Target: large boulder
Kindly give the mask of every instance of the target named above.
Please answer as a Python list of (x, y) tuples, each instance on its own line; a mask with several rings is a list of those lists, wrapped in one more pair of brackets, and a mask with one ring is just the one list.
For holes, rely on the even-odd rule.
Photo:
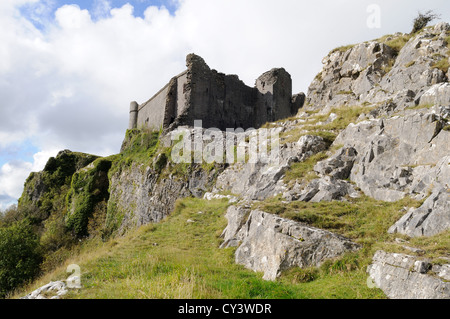
[[(360, 246), (348, 239), (330, 232), (289, 220), (258, 210), (251, 211), (245, 223), (242, 226), (242, 217), (246, 212), (235, 208), (229, 211), (228, 220), (232, 221), (237, 219), (230, 218), (230, 214), (236, 214), (238, 222), (233, 225), (229, 225), (225, 237), (238, 239), (241, 243), (235, 254), (236, 263), (244, 265), (248, 269), (264, 273), (263, 278), (267, 280), (275, 280), (283, 271), (292, 267), (301, 267), (320, 266), (326, 259), (335, 258), (345, 253), (358, 250)], [(241, 224), (241, 227), (234, 227)]]
[(408, 213), (406, 214), (389, 229), (389, 233), (399, 233), (407, 235), (411, 237), (424, 236), (432, 236), (440, 233), (450, 228), (450, 188), (443, 188), (434, 191), (430, 196), (423, 204), (422, 206), (416, 209), (410, 209)]
[(360, 196), (360, 193), (356, 190), (352, 184), (347, 181), (333, 178), (329, 176), (319, 178), (315, 179), (308, 183), (303, 189), (296, 191), (294, 187), (291, 191), (284, 194), (285, 199), (296, 200), (308, 202), (316, 202), (338, 200), (343, 200), (347, 196), (355, 198)]
[(441, 83), (433, 85), (427, 90), (421, 96), (417, 104), (426, 105), (435, 105), (450, 106), (450, 84), (447, 82)]
[(428, 261), (415, 257), (403, 254), (389, 253), (382, 251), (377, 251), (374, 256), (372, 263), (368, 268), (368, 272), (375, 286), (381, 289), (390, 299), (450, 299), (450, 265), (434, 265)]

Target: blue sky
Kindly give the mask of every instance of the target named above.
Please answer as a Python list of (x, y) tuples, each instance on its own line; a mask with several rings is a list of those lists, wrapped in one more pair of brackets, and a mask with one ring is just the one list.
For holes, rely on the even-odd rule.
[[(174, 14), (178, 5), (178, 0), (95, 0), (42, 0), (36, 3), (27, 3), (19, 7), (22, 15), (30, 20), (35, 26), (41, 30), (45, 28), (47, 20), (52, 20), (56, 10), (64, 5), (76, 5), (83, 10), (88, 10), (91, 14), (94, 20), (104, 18), (111, 15), (107, 11), (112, 8), (119, 8), (128, 3), (132, 5), (134, 9), (133, 14), (136, 17), (144, 17), (145, 10), (150, 6), (162, 7), (163, 5), (172, 14)], [(40, 4), (45, 3), (45, 11)]]
[(29, 162), (33, 161), (33, 157), (40, 149), (32, 143), (34, 142), (30, 139), (26, 139), (20, 143), (9, 146), (10, 147), (2, 148), (0, 146), (0, 167), (7, 163), (12, 161), (19, 160)]
[[(434, 10), (445, 21), (450, 22), (450, 0), (322, 0), (310, 1), (288, 0), (58, 0), (0, 0), (0, 129), (0, 210), (16, 201), (22, 193), (23, 184), (30, 172), (42, 170), (48, 158), (65, 149), (104, 156), (118, 153), (127, 127), (130, 101), (145, 102), (175, 75), (185, 70), (185, 56), (192, 52), (203, 57), (210, 67), (229, 74), (236, 74), (248, 85), (253, 86), (256, 78), (273, 67), (284, 67), (292, 76), (294, 93), (307, 92), (309, 84), (322, 67), (321, 59), (332, 49), (339, 46), (366, 41), (397, 32), (409, 32), (418, 11)], [(375, 4), (380, 12), (380, 26), (370, 27), (367, 22), (371, 13), (367, 10)]]

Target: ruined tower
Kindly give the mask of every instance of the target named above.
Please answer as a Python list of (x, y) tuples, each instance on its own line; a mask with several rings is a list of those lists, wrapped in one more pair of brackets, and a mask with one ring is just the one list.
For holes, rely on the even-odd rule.
[(129, 124), (129, 129), (133, 129), (137, 128), (138, 111), (139, 107), (138, 103), (134, 101), (130, 103), (130, 107)]

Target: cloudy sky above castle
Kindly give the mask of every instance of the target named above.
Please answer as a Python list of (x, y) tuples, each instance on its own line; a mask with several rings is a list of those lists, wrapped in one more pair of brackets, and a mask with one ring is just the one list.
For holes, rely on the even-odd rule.
[[(294, 93), (307, 91), (308, 85), (321, 68), (321, 60), (333, 47), (374, 39), (386, 34), (411, 31), (413, 17), (420, 11), (433, 10), (441, 15), (442, 20), (450, 22), (450, 2), (446, 0), (368, 0), (320, 0), (310, 1), (288, 0), (22, 0), (0, 0), (0, 209), (16, 201), (22, 191), (24, 181), (31, 171), (41, 170), (50, 156), (55, 156), (59, 150), (65, 149), (102, 155), (110, 155), (118, 152), (127, 127), (129, 104), (133, 99), (142, 104), (173, 77), (185, 69), (185, 56), (192, 52), (202, 56), (210, 67), (229, 74), (237, 74), (247, 84), (253, 86), (256, 78), (264, 72), (274, 67), (283, 67), (292, 75)], [(380, 16), (373, 19), (379, 10)]]

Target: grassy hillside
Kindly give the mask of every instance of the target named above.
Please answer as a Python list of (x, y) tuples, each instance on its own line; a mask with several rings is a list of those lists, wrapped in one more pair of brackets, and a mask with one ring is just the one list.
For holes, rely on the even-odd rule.
[[(144, 226), (122, 238), (112, 239), (106, 243), (86, 242), (82, 248), (61, 267), (37, 281), (25, 290), (28, 292), (52, 280), (63, 280), (69, 275), (65, 271), (67, 266), (74, 263), (80, 266), (82, 275), (81, 280), (83, 288), (71, 291), (67, 298), (233, 298), (298, 298), (385, 298), (379, 289), (368, 289), (366, 282), (365, 264), (360, 264), (366, 253), (348, 255), (325, 264), (320, 269), (292, 270), (286, 273), (276, 282), (263, 281), (261, 274), (246, 269), (234, 263), (234, 249), (219, 249), (221, 233), (226, 225), (225, 212), (228, 205), (227, 201), (221, 200), (210, 201), (188, 198), (178, 202), (174, 213), (163, 222), (159, 224)], [(22, 291), (15, 294), (17, 298), (27, 292)]]
[[(419, 254), (439, 262), (438, 257), (447, 252), (450, 245), (450, 231), (428, 238), (409, 239), (409, 244), (398, 243), (395, 239), (401, 235), (389, 235), (387, 229), (404, 214), (406, 207), (419, 207), (421, 203), (407, 198), (394, 203), (380, 202), (365, 196), (338, 201), (315, 203), (296, 202), (286, 203), (278, 196), (252, 204), (254, 208), (343, 235), (362, 245), (362, 249), (358, 252), (345, 255), (338, 259), (326, 261), (320, 268), (292, 269), (286, 272), (275, 282), (264, 281), (261, 275), (234, 263), (234, 248), (220, 249), (221, 235), (226, 226), (225, 212), (229, 205), (227, 200), (208, 201), (201, 199), (187, 198), (178, 200), (174, 212), (161, 223), (143, 226), (120, 237), (95, 236), (82, 240), (80, 244), (61, 248), (46, 264), (53, 266), (47, 268), (45, 275), (32, 284), (15, 293), (11, 298), (18, 298), (51, 281), (64, 280), (70, 275), (66, 271), (68, 264), (80, 265), (82, 288), (70, 291), (66, 298), (95, 299), (138, 298), (195, 298), (279, 299), (283, 298), (306, 299), (330, 298), (345, 299), (369, 299), (386, 298), (381, 290), (368, 287), (366, 270), (376, 249), (414, 254), (403, 246), (408, 245), (424, 249)], [(112, 172), (131, 162), (153, 157), (158, 146), (154, 143), (156, 134), (147, 140), (148, 134), (135, 135), (126, 151), (112, 159)], [(361, 110), (355, 113), (352, 109), (347, 112), (335, 110), (341, 120), (337, 120), (338, 126), (317, 125), (317, 121), (329, 116), (312, 116), (306, 126), (308, 132), (327, 136), (336, 133), (359, 116)], [(328, 152), (322, 152), (301, 163), (295, 163), (285, 175), (285, 183), (310, 179), (316, 162), (328, 157)], [(288, 131), (282, 140), (296, 140), (305, 132), (304, 127)], [(169, 165), (172, 172), (182, 171), (183, 163), (180, 168), (176, 165)], [(95, 162), (86, 178), (95, 175)], [(105, 221), (104, 216), (98, 224), (101, 229)]]

